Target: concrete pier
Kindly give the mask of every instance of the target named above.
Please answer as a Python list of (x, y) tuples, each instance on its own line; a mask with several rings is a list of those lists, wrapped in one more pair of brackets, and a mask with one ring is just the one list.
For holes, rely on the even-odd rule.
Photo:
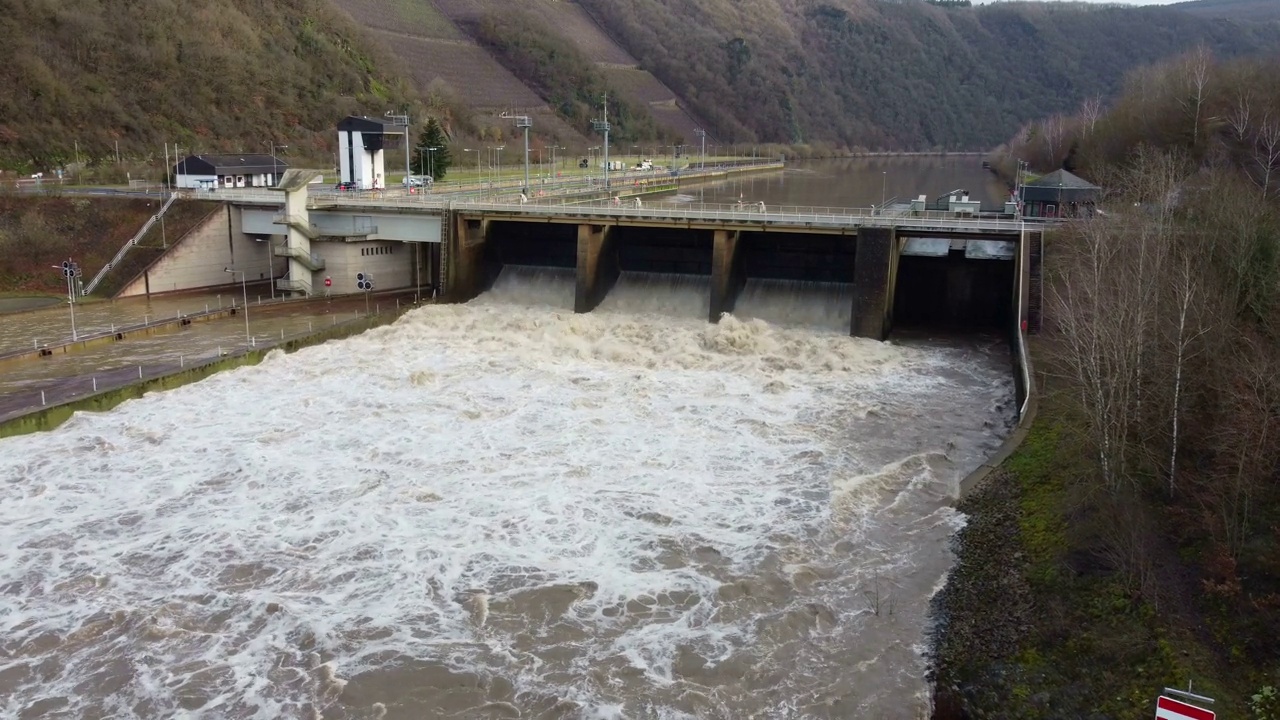
[(611, 234), (612, 226), (579, 224), (577, 239), (577, 263), (574, 312), (583, 313), (592, 311), (602, 300), (616, 281), (620, 272), (617, 247)]
[(460, 214), (454, 214), (451, 219), (454, 225), (448, 239), (447, 300), (453, 302), (465, 302), (475, 297), (486, 288), (486, 270), (485, 253), (490, 221), (486, 219), (466, 217)]
[(864, 227), (858, 230), (854, 274), (854, 293), (850, 335), (884, 341), (892, 324), (892, 310), (899, 250), (894, 228)]
[(740, 230), (715, 230), (714, 235), (709, 320), (714, 323), (718, 323), (723, 313), (731, 313), (734, 309), (738, 296), (747, 281), (739, 249), (740, 241)]

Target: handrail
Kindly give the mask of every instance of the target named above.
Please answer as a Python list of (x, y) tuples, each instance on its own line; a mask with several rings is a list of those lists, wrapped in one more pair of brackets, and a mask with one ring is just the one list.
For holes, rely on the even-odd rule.
[(1026, 245), (1025, 223), (1020, 223), (1018, 253), (1018, 306), (1016, 327), (1018, 346), (1019, 365), (1023, 377), (1024, 399), (1019, 411), (1019, 420), (1025, 417), (1032, 393), (1026, 342), (1026, 332), (1023, 325), (1024, 301), (1027, 289), (1022, 287), (1027, 272), (1026, 261), (1029, 251)]
[(162, 206), (158, 213), (152, 215), (137, 233), (132, 236), (120, 249), (115, 255), (112, 260), (105, 264), (84, 288), (82, 295), (90, 295), (109, 271), (121, 261), (131, 248), (137, 244), (154, 225), (167, 211), (178, 197), (178, 193), (171, 193), (166, 201)]

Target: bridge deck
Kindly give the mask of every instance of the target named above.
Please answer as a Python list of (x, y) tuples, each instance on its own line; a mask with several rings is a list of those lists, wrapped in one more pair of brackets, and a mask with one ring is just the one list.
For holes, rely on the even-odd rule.
[[(389, 189), (381, 194), (314, 193), (308, 199), (308, 209), (362, 212), (416, 212), (436, 215), (446, 210), (504, 220), (526, 222), (550, 222), (573, 220), (605, 224), (656, 225), (701, 228), (722, 228), (795, 230), (804, 232), (845, 233), (864, 227), (892, 227), (902, 231), (1019, 234), (1027, 224), (1020, 219), (965, 216), (943, 211), (912, 211), (897, 209), (816, 207), (678, 203), (651, 201), (638, 206), (626, 203), (615, 205), (608, 201), (580, 202), (529, 202), (525, 204), (455, 200), (436, 195), (411, 195)], [(279, 194), (250, 191), (219, 191), (217, 199), (246, 204), (279, 205)]]

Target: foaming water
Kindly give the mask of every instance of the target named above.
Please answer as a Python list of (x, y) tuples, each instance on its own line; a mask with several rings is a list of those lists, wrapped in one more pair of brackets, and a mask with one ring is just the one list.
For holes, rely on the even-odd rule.
[(757, 279), (748, 279), (737, 300), (733, 313), (737, 317), (758, 319), (778, 325), (849, 333), (852, 315), (853, 284)]
[(506, 265), (502, 269), (490, 290), (480, 296), (478, 304), (506, 303), (528, 306), (573, 310), (576, 276), (576, 269), (564, 268)]
[(720, 323), (608, 312), (587, 314), (501, 302), (502, 287), (478, 303), (415, 310), (393, 325), (220, 374), (200, 383), (131, 401), (106, 414), (78, 414), (57, 430), (0, 442), (0, 714), (8, 716), (312, 718), (434, 717), (498, 718), (917, 718), (927, 712), (922, 646), (929, 598), (951, 563), (946, 543), (962, 519), (949, 507), (958, 479), (995, 447), (1012, 417), (1006, 359), (977, 347), (903, 347), (725, 317)]

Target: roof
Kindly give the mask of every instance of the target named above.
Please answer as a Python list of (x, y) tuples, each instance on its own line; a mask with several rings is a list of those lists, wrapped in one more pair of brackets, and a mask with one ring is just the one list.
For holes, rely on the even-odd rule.
[(405, 134), (405, 129), (404, 125), (395, 124), (380, 118), (372, 118), (365, 116), (348, 116), (339, 122), (337, 127), (338, 131), (354, 131), (366, 133), (370, 132), (388, 134)]
[(175, 162), (174, 166), (178, 174), (205, 174), (211, 171), (213, 174), (254, 173), (269, 173), (278, 174), (280, 170), (286, 169), (290, 166), (284, 159), (266, 154), (242, 154), (238, 155), (192, 155)]
[(1059, 169), (1024, 184), (1024, 187), (1035, 188), (1081, 190), (1100, 190), (1101, 188), (1064, 169)]

